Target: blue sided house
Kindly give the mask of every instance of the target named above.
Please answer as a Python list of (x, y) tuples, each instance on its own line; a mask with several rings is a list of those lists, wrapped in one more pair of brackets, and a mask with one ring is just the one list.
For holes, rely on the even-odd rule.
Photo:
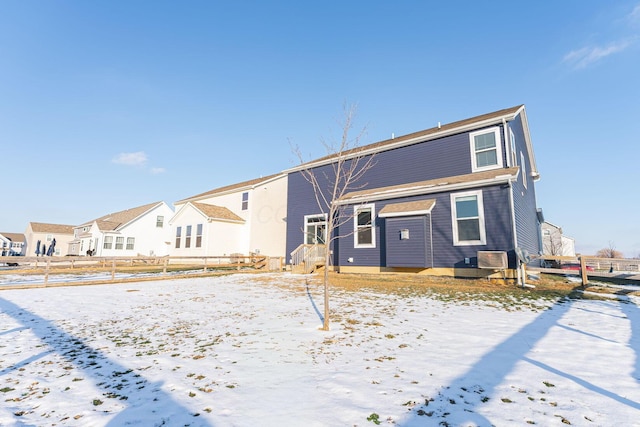
[(347, 163), (373, 156), (372, 166), (366, 170), (352, 190), (344, 193), (335, 202), (345, 219), (334, 230), (334, 240), (326, 236), (327, 206), (319, 206), (314, 188), (307, 178), (311, 172), (322, 188), (331, 182), (339, 156), (330, 156), (303, 164), (288, 171), (287, 210), (287, 259), (294, 269), (306, 263), (306, 272), (322, 264), (317, 247), (331, 241), (332, 267), (341, 272), (406, 272), (467, 277), (505, 276), (515, 278), (524, 253), (537, 254), (541, 252), (541, 234), (542, 212), (537, 208), (534, 184), (539, 178), (524, 105), (513, 107), (379, 142), (343, 153), (342, 157)]

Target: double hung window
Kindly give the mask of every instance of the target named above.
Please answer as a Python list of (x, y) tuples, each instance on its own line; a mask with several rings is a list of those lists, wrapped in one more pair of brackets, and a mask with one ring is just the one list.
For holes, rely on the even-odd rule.
[(486, 245), (486, 239), (485, 224), (484, 217), (483, 200), (481, 191), (466, 192), (451, 194), (452, 220), (454, 245), (458, 246), (467, 245)]
[(354, 207), (354, 225), (355, 229), (354, 238), (355, 238), (354, 247), (359, 248), (370, 248), (375, 247), (375, 236), (374, 219), (375, 213), (373, 204), (358, 206)]
[(501, 167), (503, 162), (499, 127), (496, 127), (488, 129), (470, 133), (471, 154), (472, 164), (472, 171), (475, 172), (493, 169)]

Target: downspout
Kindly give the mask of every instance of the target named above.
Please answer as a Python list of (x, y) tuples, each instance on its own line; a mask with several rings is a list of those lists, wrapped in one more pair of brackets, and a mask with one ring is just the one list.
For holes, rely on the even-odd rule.
[[(508, 183), (510, 208), (512, 228), (513, 240), (513, 245), (514, 249), (518, 247), (517, 229), (516, 224), (515, 211), (513, 190), (513, 182), (510, 180)], [(518, 279), (519, 285), (521, 282), (519, 265), (519, 261), (516, 254), (516, 268)]]

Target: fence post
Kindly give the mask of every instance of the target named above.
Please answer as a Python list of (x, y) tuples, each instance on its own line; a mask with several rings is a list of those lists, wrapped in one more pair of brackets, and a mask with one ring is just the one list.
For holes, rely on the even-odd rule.
[(204, 271), (206, 274), (207, 270), (207, 257), (204, 257)]
[(163, 264), (163, 275), (166, 275), (167, 271), (167, 266), (168, 260), (169, 259), (165, 258)]
[(47, 259), (45, 271), (44, 283), (46, 287), (47, 282), (48, 284), (48, 280), (50, 265), (50, 259)]
[(586, 261), (585, 257), (582, 256), (578, 259), (580, 259), (580, 268), (582, 283), (582, 287), (586, 286), (588, 282), (588, 278), (586, 265)]
[(115, 276), (116, 262), (114, 258), (112, 261), (112, 269), (111, 280), (113, 281), (115, 280)]

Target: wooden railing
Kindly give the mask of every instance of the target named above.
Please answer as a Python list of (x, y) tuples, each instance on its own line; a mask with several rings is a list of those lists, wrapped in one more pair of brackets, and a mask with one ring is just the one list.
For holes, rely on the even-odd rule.
[(325, 255), (325, 245), (317, 244), (300, 244), (291, 254), (291, 262), (293, 270), (300, 269), (305, 273), (311, 273), (318, 265), (324, 265)]

